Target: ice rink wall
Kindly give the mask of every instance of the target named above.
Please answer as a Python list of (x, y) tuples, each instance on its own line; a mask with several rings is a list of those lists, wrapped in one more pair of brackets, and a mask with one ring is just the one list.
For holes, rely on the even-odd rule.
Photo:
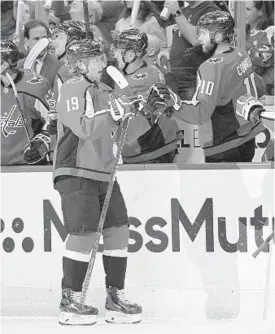
[[(268, 317), (274, 316), (274, 264), (273, 243), (255, 259), (251, 255), (274, 228), (274, 170), (270, 164), (230, 165), (222, 164), (214, 165), (204, 165), (142, 165), (119, 169), (118, 179), (124, 195), (130, 219), (129, 257), (127, 275), (127, 296), (143, 305), (145, 317), (158, 318), (204, 319), (224, 317), (246, 319), (262, 319), (264, 305), (268, 300)], [(63, 226), (59, 193), (53, 189), (51, 169), (47, 167), (37, 167), (31, 171), (23, 168), (2, 168), (1, 259), (2, 315), (58, 316), (62, 267), (62, 258), (66, 233)], [(103, 265), (99, 253), (93, 273), (89, 291), (88, 300), (103, 311), (105, 298)], [(271, 271), (267, 281), (267, 270), (271, 263)]]

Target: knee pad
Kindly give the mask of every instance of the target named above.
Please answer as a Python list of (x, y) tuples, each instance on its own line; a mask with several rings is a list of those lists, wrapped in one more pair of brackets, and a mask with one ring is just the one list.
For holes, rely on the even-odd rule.
[(89, 262), (90, 256), (91, 251), (95, 244), (96, 236), (96, 232), (91, 232), (93, 233), (86, 233), (82, 235), (69, 235), (66, 242), (66, 248), (64, 256), (71, 259), (78, 261), (87, 262)]
[(108, 228), (103, 230), (103, 236), (104, 248), (103, 255), (117, 257), (127, 257), (128, 250), (129, 230), (128, 225), (124, 225), (120, 227), (114, 227)]

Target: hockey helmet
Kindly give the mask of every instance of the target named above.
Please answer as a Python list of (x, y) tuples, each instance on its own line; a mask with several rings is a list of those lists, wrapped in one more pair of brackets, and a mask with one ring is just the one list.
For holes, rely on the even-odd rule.
[(215, 12), (211, 12), (207, 13), (200, 18), (197, 24), (197, 29), (204, 29), (209, 31), (212, 40), (213, 39), (214, 39), (216, 33), (222, 33), (224, 37), (224, 41), (227, 38), (230, 42), (234, 34), (234, 29), (235, 25), (234, 21), (232, 17), (228, 12), (222, 11), (213, 11)]
[(116, 38), (114, 43), (114, 47), (117, 49), (132, 50), (136, 52), (139, 56), (143, 56), (145, 53), (148, 46), (148, 38), (146, 34), (142, 31), (141, 30), (132, 28), (133, 29), (128, 29), (121, 32)]
[(83, 39), (86, 37), (86, 28), (85, 23), (79, 21), (67, 20), (57, 25), (56, 29), (55, 27), (52, 33), (52, 36), (59, 33), (59, 32), (63, 32), (67, 35), (68, 39), (68, 43), (69, 42), (74, 39), (78, 40)]
[(83, 59), (91, 57), (98, 56), (103, 54), (103, 43), (100, 38), (96, 38), (94, 39), (84, 39), (76, 41), (77, 40), (75, 40), (68, 44), (67, 48), (66, 49), (67, 53), (67, 57), (70, 59)]
[(1, 40), (1, 59), (9, 63), (10, 67), (16, 67), (18, 62), (20, 58), (20, 54), (18, 49), (16, 45), (10, 40)]

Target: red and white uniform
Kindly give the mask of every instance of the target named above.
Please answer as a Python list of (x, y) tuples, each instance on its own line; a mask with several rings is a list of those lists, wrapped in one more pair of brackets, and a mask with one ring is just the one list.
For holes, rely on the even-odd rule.
[[(20, 71), (14, 81), (17, 89), (21, 107), (30, 136), (30, 140), (36, 135), (41, 132), (46, 120), (49, 109), (54, 107), (55, 102), (53, 99), (51, 86), (47, 79), (41, 76), (28, 71)], [(24, 128), (24, 124), (20, 113), (18, 107), (13, 90), (11, 86), (5, 87), (2, 81), (1, 83), (1, 165), (11, 165), (26, 164), (23, 153), (25, 147), (28, 143), (27, 136)]]

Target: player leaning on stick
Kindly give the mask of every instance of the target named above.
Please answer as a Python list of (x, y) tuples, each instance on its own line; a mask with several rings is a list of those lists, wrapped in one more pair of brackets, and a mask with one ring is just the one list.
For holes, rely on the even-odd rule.
[[(106, 58), (101, 45), (97, 40), (87, 40), (73, 41), (67, 48), (67, 59), (75, 72), (79, 72), (81, 76), (71, 79), (62, 85), (61, 92), (57, 106), (59, 120), (57, 149), (54, 161), (54, 179), (55, 187), (60, 193), (65, 226), (66, 230), (69, 234), (63, 259), (62, 297), (60, 305), (61, 314), (59, 320), (60, 324), (81, 325), (94, 324), (97, 320), (98, 310), (91, 306), (80, 304), (80, 297), (83, 283), (87, 269), (91, 251), (94, 246), (102, 206), (110, 178), (111, 168), (114, 161), (113, 150), (113, 135), (118, 128), (119, 123), (124, 115), (124, 108), (114, 111), (109, 104), (109, 95), (113, 90), (99, 81), (102, 71), (106, 65)], [(124, 200), (117, 182), (115, 182), (103, 230), (103, 264), (106, 276), (106, 320), (113, 323), (124, 322), (132, 323), (140, 321), (142, 311), (141, 307), (124, 299), (124, 288), (127, 263), (127, 253), (129, 233), (128, 226), (128, 218)]]
[[(152, 105), (150, 109), (145, 108), (130, 122), (127, 134), (127, 142), (123, 148), (122, 155), (123, 163), (133, 164), (142, 163), (172, 163), (177, 155), (177, 142), (183, 138), (178, 126), (176, 120), (170, 118), (167, 113), (160, 115), (158, 106)], [(152, 65), (148, 65), (144, 59), (148, 45), (148, 37), (144, 32), (138, 29), (129, 29), (120, 33), (115, 40), (113, 50), (119, 68), (123, 73), (130, 86), (131, 90), (134, 95), (142, 95), (147, 101), (149, 88), (155, 83), (160, 82), (164, 82), (165, 79), (159, 69)], [(118, 88), (114, 89), (119, 92)]]
[(204, 52), (212, 52), (212, 57), (200, 66), (197, 73), (197, 86), (196, 91), (191, 101), (182, 101), (165, 86), (157, 87), (156, 92), (160, 99), (164, 98), (168, 105), (174, 105), (175, 112), (173, 116), (189, 123), (199, 125), (199, 135), (200, 145), (204, 150), (206, 162), (252, 162), (255, 150), (255, 136), (265, 129), (260, 123), (254, 124), (239, 117), (235, 111), (237, 97), (250, 92), (255, 97), (264, 95), (265, 89), (263, 80), (253, 71), (250, 59), (246, 53), (237, 48), (233, 48), (230, 44), (234, 31), (234, 21), (227, 12), (218, 11), (205, 14), (198, 22), (198, 38), (202, 45)]
[[(16, 67), (20, 57), (18, 49), (12, 41), (8, 40), (1, 40), (1, 165), (39, 164), (47, 164), (46, 156), (49, 151), (50, 139), (45, 127), (45, 122), (49, 108), (53, 106), (55, 102), (52, 98), (52, 93), (50, 84), (44, 77), (35, 74), (30, 71), (20, 70)], [(8, 75), (14, 83), (18, 96), (17, 102), (15, 93)], [(20, 106), (24, 119), (23, 121), (18, 102)]]

